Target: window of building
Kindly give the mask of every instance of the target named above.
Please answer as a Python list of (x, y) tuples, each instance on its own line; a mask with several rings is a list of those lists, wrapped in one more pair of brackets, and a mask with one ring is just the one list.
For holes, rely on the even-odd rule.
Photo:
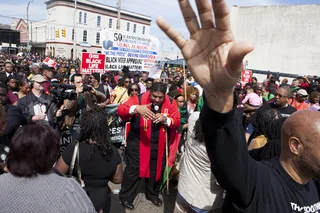
[(145, 28), (146, 30), (145, 26), (143, 26), (142, 33), (143, 34), (145, 34)]
[(100, 34), (101, 33), (97, 32), (96, 37), (96, 43), (99, 44), (100, 42)]
[(127, 26), (127, 31), (131, 30), (130, 29), (130, 23), (128, 21)]
[(97, 16), (97, 26), (100, 27), (101, 23), (101, 16)]
[(137, 25), (135, 23), (133, 26), (133, 33), (137, 33), (136, 32)]
[(109, 21), (109, 28), (112, 28), (112, 18), (110, 18)]
[(72, 40), (75, 40), (75, 34), (73, 33), (75, 33), (73, 28), (72, 30)]
[(87, 13), (84, 13), (84, 24), (88, 23), (87, 22)]
[(87, 31), (85, 29), (83, 32), (83, 42), (87, 42)]
[(79, 23), (82, 23), (82, 12), (80, 10), (79, 15)]

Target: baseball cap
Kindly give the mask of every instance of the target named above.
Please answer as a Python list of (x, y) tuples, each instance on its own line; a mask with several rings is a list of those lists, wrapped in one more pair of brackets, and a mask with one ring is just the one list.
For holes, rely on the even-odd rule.
[(34, 75), (31, 79), (31, 80), (39, 83), (45, 82), (48, 80), (45, 80), (45, 79), (42, 75), (38, 74), (36, 75)]
[(308, 96), (308, 94), (306, 90), (302, 89), (300, 89), (299, 91), (298, 89), (297, 95), (306, 96)]

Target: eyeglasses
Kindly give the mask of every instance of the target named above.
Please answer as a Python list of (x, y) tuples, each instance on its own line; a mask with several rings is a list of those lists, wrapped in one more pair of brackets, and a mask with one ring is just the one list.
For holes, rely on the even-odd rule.
[(125, 81), (125, 83), (130, 83), (130, 81)]
[(140, 91), (136, 88), (131, 88), (132, 91)]

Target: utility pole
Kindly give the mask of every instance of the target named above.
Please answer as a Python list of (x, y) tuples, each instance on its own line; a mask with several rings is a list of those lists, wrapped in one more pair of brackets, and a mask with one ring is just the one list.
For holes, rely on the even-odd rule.
[(121, 27), (120, 23), (121, 17), (121, 10), (120, 12), (121, 8), (121, 0), (118, 0), (118, 24), (117, 29), (120, 30), (120, 25)]
[(74, 13), (73, 28), (73, 62), (75, 62), (76, 58), (76, 28), (75, 30), (76, 26), (76, 22), (77, 6), (77, 0), (75, 0), (74, 5)]
[(29, 6), (32, 1), (33, 3), (33, 0), (30, 0), (27, 5), (27, 51), (29, 51)]

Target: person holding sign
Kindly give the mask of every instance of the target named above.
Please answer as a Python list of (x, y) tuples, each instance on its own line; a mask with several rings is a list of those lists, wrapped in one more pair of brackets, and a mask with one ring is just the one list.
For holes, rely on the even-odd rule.
[[(176, 102), (166, 95), (166, 85), (160, 83), (154, 83), (150, 91), (138, 96), (133, 96), (118, 107), (118, 114), (124, 122), (131, 119), (131, 124), (130, 131), (128, 135), (126, 153), (127, 161), (127, 165), (125, 169), (122, 186), (119, 197), (124, 207), (130, 209), (134, 209), (133, 201), (138, 193), (138, 189), (141, 178), (145, 178), (146, 183), (145, 192), (146, 198), (151, 201), (154, 205), (158, 206), (162, 205), (162, 201), (158, 197), (158, 192), (157, 188), (163, 174), (164, 166), (166, 140), (170, 141), (170, 155), (174, 160), (178, 146), (174, 139), (176, 131), (180, 124), (180, 114)], [(166, 128), (170, 134), (166, 135), (167, 133)]]

